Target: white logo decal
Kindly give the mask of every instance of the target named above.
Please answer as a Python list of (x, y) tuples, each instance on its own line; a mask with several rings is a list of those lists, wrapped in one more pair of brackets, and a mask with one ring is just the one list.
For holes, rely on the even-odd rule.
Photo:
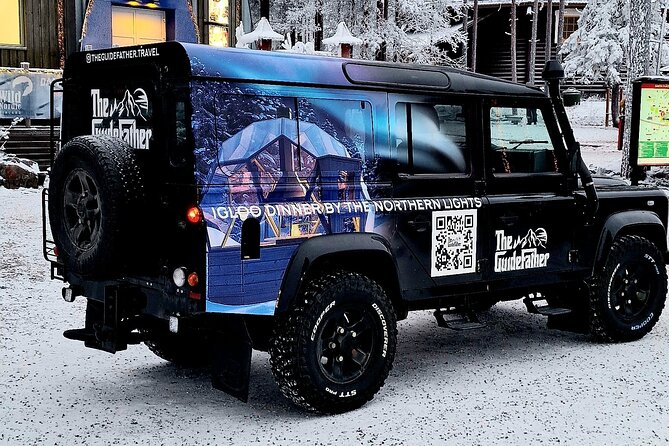
[(477, 210), (461, 210), (459, 211), (438, 211), (432, 213), (432, 239), (431, 262), (431, 277), (437, 277), (476, 272), (477, 246)]
[(494, 272), (502, 272), (546, 267), (551, 253), (541, 251), (547, 251), (546, 247), (548, 238), (547, 231), (543, 228), (538, 228), (535, 230), (530, 229), (524, 237), (518, 236), (514, 240), (513, 236), (507, 236), (504, 230), (498, 230), (495, 232), (496, 244), (496, 249), (494, 263)]
[(384, 335), (384, 340), (382, 350), (382, 357), (385, 358), (387, 354), (388, 344), (389, 340), (389, 336), (387, 327), (387, 323), (381, 310), (376, 303), (372, 303), (372, 307), (374, 308), (378, 315), (381, 321)]
[(315, 339), (316, 334), (317, 330), (325, 315), (328, 312), (333, 308), (336, 303), (336, 301), (332, 301), (323, 311), (317, 319), (317, 320), (312, 330), (311, 337), (310, 336), (311, 341), (314, 341)]
[(91, 131), (92, 135), (104, 134), (120, 138), (133, 147), (139, 149), (149, 149), (152, 132), (152, 128), (139, 128), (137, 124), (146, 122), (148, 117), (149, 105), (148, 97), (144, 89), (137, 88), (131, 94), (130, 90), (126, 90), (121, 100), (106, 98), (102, 96), (99, 89), (91, 89), (92, 109), (92, 126)]

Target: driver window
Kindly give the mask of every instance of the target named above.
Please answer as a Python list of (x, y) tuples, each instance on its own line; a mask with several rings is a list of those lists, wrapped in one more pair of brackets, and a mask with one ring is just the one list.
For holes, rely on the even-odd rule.
[(491, 107), (490, 112), (490, 149), (488, 153), (488, 161), (492, 166), (492, 171), (495, 175), (513, 173), (553, 173), (558, 171), (558, 166), (549, 133), (544, 121), (541, 110), (534, 108), (519, 108)]
[(466, 127), (464, 111), (462, 105), (451, 105), (411, 103), (397, 103), (395, 111), (396, 121), (394, 138), (400, 172), (414, 174), (462, 174), (469, 173), (469, 165), (466, 147)]

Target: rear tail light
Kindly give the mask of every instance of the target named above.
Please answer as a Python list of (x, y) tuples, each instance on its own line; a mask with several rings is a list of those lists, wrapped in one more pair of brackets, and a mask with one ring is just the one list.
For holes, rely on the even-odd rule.
[(197, 274), (198, 273), (193, 272), (192, 273), (188, 275), (188, 284), (192, 287), (196, 287), (199, 282), (199, 278)]
[(187, 219), (190, 223), (195, 224), (200, 223), (202, 220), (202, 213), (200, 209), (196, 206), (192, 206), (194, 207), (189, 208), (187, 212)]

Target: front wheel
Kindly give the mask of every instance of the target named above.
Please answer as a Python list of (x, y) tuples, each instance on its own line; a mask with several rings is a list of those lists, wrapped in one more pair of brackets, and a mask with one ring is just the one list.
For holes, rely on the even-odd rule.
[(615, 240), (597, 284), (591, 292), (590, 301), (590, 330), (597, 340), (608, 342), (625, 342), (639, 339), (651, 330), (659, 318), (665, 304), (667, 289), (667, 277), (665, 264), (661, 253), (653, 243), (639, 236), (624, 236)]
[(301, 407), (327, 413), (341, 413), (358, 408), (370, 400), (383, 385), (392, 367), (396, 345), (396, 319), (395, 312), (386, 294), (376, 282), (360, 274), (342, 271), (324, 275), (312, 282), (286, 313), (278, 316), (270, 346), (271, 364), (274, 376), (283, 394)]

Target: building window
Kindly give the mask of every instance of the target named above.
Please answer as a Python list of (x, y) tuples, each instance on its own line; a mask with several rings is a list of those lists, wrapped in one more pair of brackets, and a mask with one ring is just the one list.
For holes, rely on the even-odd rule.
[(0, 0), (0, 11), (2, 11), (3, 19), (3, 23), (0, 27), (0, 45), (5, 45), (18, 46), (22, 45), (22, 19), (21, 0)]
[(208, 20), (204, 21), (207, 28), (208, 36), (208, 43), (211, 45), (221, 47), (225, 47), (229, 46), (229, 5), (228, 0), (208, 0)]
[[(578, 21), (581, 15), (579, 11), (575, 9), (567, 9), (564, 14), (564, 18), (563, 33), (562, 37), (563, 41), (565, 40), (578, 29)], [(558, 23), (559, 13), (560, 12), (556, 11), (554, 20), (555, 26), (555, 31), (554, 36), (556, 43), (558, 36), (558, 29), (557, 25)]]
[(119, 6), (113, 6), (112, 11), (112, 47), (139, 45), (166, 41), (166, 29), (165, 12), (161, 10), (152, 10), (140, 8), (134, 8)]

